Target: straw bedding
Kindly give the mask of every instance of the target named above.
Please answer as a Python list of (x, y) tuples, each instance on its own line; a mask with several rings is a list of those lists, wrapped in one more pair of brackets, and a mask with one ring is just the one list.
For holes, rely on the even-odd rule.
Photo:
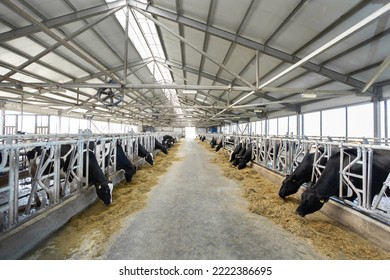
[(390, 259), (390, 253), (383, 250), (379, 247), (319, 212), (307, 216), (303, 218), (296, 214), (295, 211), (299, 203), (299, 199), (298, 195), (292, 196), (284, 200), (278, 197), (278, 191), (280, 186), (274, 184), (258, 174), (254, 169), (248, 167), (240, 171), (229, 162), (229, 153), (225, 149), (215, 153), (215, 149), (211, 149), (210, 144), (203, 142), (199, 142), (207, 149), (216, 155), (211, 161), (219, 166), (226, 177), (236, 180), (242, 188), (242, 194), (249, 202), (249, 211), (267, 217), (283, 228), (302, 238), (318, 252), (328, 259), (341, 259), (348, 260), (363, 259), (367, 260), (384, 259)]
[(121, 183), (114, 187), (112, 204), (108, 207), (98, 200), (84, 211), (80, 214), (72, 218), (64, 227), (26, 257), (28, 259), (95, 259), (100, 257), (104, 252), (109, 238), (123, 226), (128, 216), (146, 206), (148, 193), (158, 182), (160, 177), (165, 173), (175, 160), (178, 160), (177, 153), (180, 145), (180, 141), (170, 149), (168, 154), (159, 153), (155, 158), (155, 165), (151, 166), (147, 164), (140, 166), (130, 183)]

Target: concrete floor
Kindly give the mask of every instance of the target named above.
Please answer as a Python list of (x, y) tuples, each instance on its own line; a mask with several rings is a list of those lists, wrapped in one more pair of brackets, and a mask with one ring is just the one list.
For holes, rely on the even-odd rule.
[(129, 217), (127, 224), (119, 234), (113, 239), (105, 255), (100, 259), (137, 259), (142, 260), (155, 259), (192, 260), (206, 259), (210, 260), (223, 259), (267, 259), (271, 260), (288, 259), (321, 259), (322, 257), (314, 252), (310, 246), (290, 233), (282, 229), (264, 217), (251, 213), (247, 209), (247, 202), (241, 195), (240, 187), (237, 182), (224, 177), (218, 165), (208, 162), (214, 155), (194, 140), (182, 139), (180, 151), (181, 160), (174, 163), (158, 185), (150, 191), (148, 206), (141, 211)]

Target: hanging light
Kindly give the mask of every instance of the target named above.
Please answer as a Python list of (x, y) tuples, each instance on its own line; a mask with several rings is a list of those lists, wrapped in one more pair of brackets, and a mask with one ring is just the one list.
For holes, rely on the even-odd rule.
[(183, 90), (183, 94), (197, 94), (197, 90), (193, 90), (185, 89)]
[(301, 95), (302, 98), (310, 98), (308, 99), (312, 98), (316, 98), (317, 96), (318, 95), (314, 92), (303, 92)]

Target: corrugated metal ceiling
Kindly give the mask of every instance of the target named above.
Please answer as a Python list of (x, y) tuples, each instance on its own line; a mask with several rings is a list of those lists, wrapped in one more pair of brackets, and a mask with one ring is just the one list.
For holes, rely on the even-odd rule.
[[(322, 1), (288, 0), (162, 0), (146, 1), (122, 0), (114, 1), (94, 0), (5, 0), (0, 2), (0, 95), (7, 108), (20, 108), (23, 95), (23, 108), (30, 111), (57, 113), (82, 116), (88, 110), (98, 118), (153, 125), (194, 126), (214, 126), (223, 123), (223, 119), (256, 119), (255, 109), (260, 105), (266, 112), (261, 117), (296, 113), (311, 108), (333, 107), (345, 100), (350, 103), (366, 101), (368, 97), (381, 94), (381, 87), (390, 84), (390, 72), (387, 60), (390, 54), (389, 15), (390, 4), (386, 1), (332, 0)], [(371, 21), (298, 67), (292, 68), (283, 75), (278, 75), (355, 25), (372, 17)], [(97, 94), (99, 88), (111, 89), (123, 97), (118, 104), (110, 103), (110, 98), (103, 98)], [(316, 91), (318, 98), (309, 100), (300, 97), (304, 90)], [(129, 17), (129, 36), (125, 34), (127, 12)], [(373, 82), (365, 94), (360, 93), (370, 80)], [(196, 94), (188, 93), (184, 89), (196, 90)], [(145, 40), (141, 49), (136, 43)]]

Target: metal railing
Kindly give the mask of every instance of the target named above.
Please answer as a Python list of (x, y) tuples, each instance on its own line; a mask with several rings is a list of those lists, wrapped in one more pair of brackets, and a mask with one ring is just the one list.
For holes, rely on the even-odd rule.
[[(339, 193), (338, 198), (334, 197), (335, 201), (342, 202), (354, 209), (362, 212), (387, 224), (390, 224), (390, 199), (386, 194), (390, 189), (390, 175), (383, 185), (382, 190), (377, 194), (372, 194), (371, 182), (372, 178), (373, 150), (390, 150), (387, 139), (381, 139), (349, 138), (350, 141), (344, 138), (339, 138), (337, 142), (333, 140), (337, 138), (301, 137), (273, 136), (251, 135), (239, 135), (219, 134), (213, 133), (204, 135), (207, 142), (213, 137), (220, 139), (229, 139), (224, 141), (224, 148), (231, 151), (241, 140), (247, 146), (252, 142), (253, 152), (253, 162), (284, 176), (292, 173), (302, 160), (305, 154), (312, 150), (315, 154), (312, 172), (312, 181), (316, 181), (321, 175), (325, 167), (322, 159), (328, 159), (335, 153), (340, 151), (340, 162), (341, 164), (348, 155), (345, 149), (354, 149), (357, 156), (346, 165), (340, 164), (340, 168)], [(353, 193), (358, 197), (352, 202), (342, 198), (350, 197)], [(362, 171), (353, 173), (350, 169)], [(390, 174), (390, 165), (387, 170)]]
[[(168, 134), (180, 139), (181, 135), (173, 133), (108, 134), (104, 135), (92, 134), (89, 130), (79, 134), (51, 135), (0, 135), (0, 235), (11, 230), (71, 197), (78, 194), (89, 187), (88, 176), (88, 158), (84, 170), (83, 163), (84, 154), (88, 149), (93, 151), (103, 172), (107, 177), (111, 177), (116, 171), (116, 153), (117, 143), (121, 144), (125, 153), (136, 166), (144, 163), (144, 159), (138, 156), (138, 143), (142, 144), (149, 152), (155, 152), (155, 138), (161, 142), (164, 135)], [(41, 156), (35, 163), (37, 168), (32, 171), (27, 158), (27, 153), (36, 147), (41, 147), (47, 156)], [(71, 145), (71, 152), (67, 153), (70, 168), (65, 172), (61, 173), (60, 166), (64, 158), (61, 158), (61, 149), (62, 145)], [(106, 165), (106, 156), (108, 160)]]

